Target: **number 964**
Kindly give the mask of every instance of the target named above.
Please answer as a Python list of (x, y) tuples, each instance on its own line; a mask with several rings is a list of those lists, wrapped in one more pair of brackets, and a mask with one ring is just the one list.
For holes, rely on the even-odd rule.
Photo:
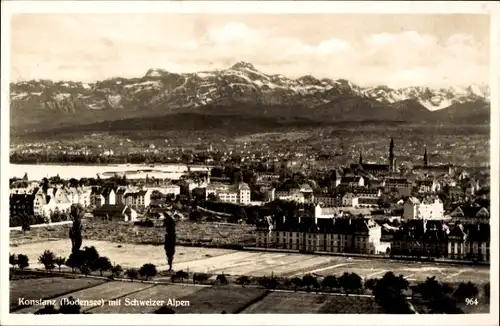
[(466, 305), (478, 305), (478, 301), (477, 298), (466, 298), (465, 301)]

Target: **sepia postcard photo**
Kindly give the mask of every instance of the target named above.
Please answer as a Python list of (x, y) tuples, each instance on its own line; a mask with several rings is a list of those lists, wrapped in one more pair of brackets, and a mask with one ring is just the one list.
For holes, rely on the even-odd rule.
[[(499, 113), (499, 2), (436, 2), (194, 1), (150, 2), (2, 1), (1, 323), (7, 325), (151, 324), (194, 325), (498, 325)], [(167, 319), (153, 314), (172, 314)]]

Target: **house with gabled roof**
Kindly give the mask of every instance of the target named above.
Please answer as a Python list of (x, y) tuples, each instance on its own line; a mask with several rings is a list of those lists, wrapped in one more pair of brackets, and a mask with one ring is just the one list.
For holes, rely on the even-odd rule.
[(448, 243), (447, 258), (454, 259), (465, 259), (467, 255), (466, 246), (467, 236), (467, 232), (463, 224), (457, 222), (451, 229), (448, 235)]
[(451, 220), (454, 222), (459, 222), (464, 224), (468, 224), (470, 223), (474, 224), (479, 223), (490, 223), (490, 214), (487, 208), (476, 205), (458, 205), (450, 214)]

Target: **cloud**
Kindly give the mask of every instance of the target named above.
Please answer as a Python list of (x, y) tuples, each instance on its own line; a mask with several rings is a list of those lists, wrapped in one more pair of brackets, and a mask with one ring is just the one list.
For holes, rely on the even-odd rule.
[(462, 84), (488, 82), (489, 50), (487, 42), (466, 33), (436, 35), (415, 30), (404, 30), (400, 32), (366, 33), (353, 37), (341, 31), (322, 34), (315, 38), (315, 30), (296, 28), (293, 33), (284, 24), (278, 24), (272, 28), (264, 24), (248, 24), (238, 20), (230, 21), (201, 16), (194, 20), (189, 20), (182, 15), (165, 17), (161, 16), (113, 15), (78, 15), (69, 17), (61, 15), (40, 16), (14, 21), (12, 40), (12, 72), (14, 78), (30, 79), (34, 78), (71, 79), (89, 81), (117, 76), (132, 77), (142, 76), (150, 68), (161, 68), (175, 72), (190, 72), (199, 70), (224, 69), (238, 61), (249, 61), (266, 73), (278, 73), (292, 77), (297, 77), (310, 74), (318, 77), (345, 78), (362, 85), (383, 84), (396, 86)]

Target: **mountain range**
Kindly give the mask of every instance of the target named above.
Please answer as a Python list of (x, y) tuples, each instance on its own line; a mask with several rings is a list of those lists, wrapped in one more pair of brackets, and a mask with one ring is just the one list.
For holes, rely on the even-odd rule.
[(285, 120), (294, 119), (325, 123), (373, 121), (395, 121), (419, 124), (488, 124), (490, 119), (490, 89), (483, 85), (472, 85), (465, 87), (435, 88), (425, 87), (409, 87), (396, 89), (385, 86), (363, 87), (344, 79), (319, 79), (309, 75), (294, 79), (278, 74), (265, 74), (246, 62), (239, 62), (228, 69), (190, 73), (173, 73), (160, 69), (149, 69), (142, 78), (113, 78), (93, 83), (41, 80), (22, 81), (10, 84), (10, 117), (11, 133), (18, 134), (36, 132), (126, 120), (130, 121), (160, 117), (166, 121), (171, 116), (226, 116), (235, 119), (239, 117), (253, 119), (257, 118)]

